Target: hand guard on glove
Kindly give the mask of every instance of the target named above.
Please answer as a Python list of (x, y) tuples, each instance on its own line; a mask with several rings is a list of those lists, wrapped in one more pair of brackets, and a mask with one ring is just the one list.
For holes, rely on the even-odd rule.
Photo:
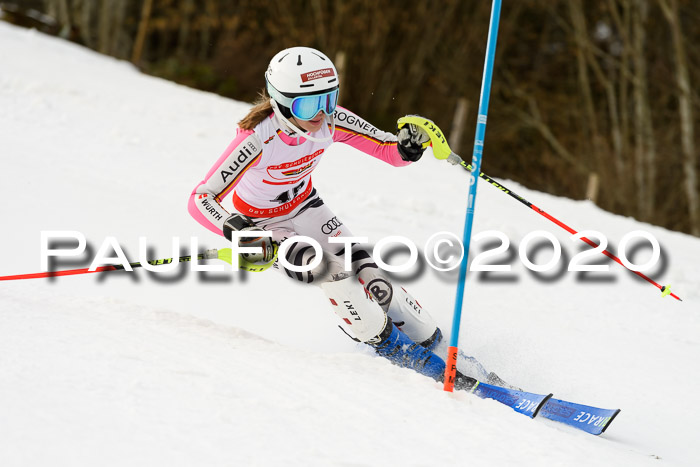
[(430, 138), (428, 134), (424, 129), (410, 123), (402, 126), (398, 131), (397, 135), (398, 141), (397, 148), (403, 160), (413, 162), (417, 161), (421, 158), (424, 151), (430, 144)]
[(274, 260), (277, 256), (278, 244), (269, 237), (256, 235), (256, 232), (260, 232), (264, 230), (253, 223), (251, 219), (246, 216), (239, 213), (233, 213), (225, 222), (223, 231), (226, 238), (231, 241), (233, 231), (243, 231), (250, 232), (251, 237), (240, 237), (238, 243), (240, 247), (257, 247), (262, 249), (262, 252), (254, 253), (241, 253), (241, 257), (246, 261), (250, 263), (266, 263)]

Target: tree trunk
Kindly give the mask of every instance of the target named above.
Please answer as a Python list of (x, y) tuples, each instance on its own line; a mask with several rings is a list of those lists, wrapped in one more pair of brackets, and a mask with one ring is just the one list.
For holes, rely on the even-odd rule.
[(634, 0), (632, 11), (633, 50), (633, 58), (635, 73), (633, 89), (635, 104), (635, 179), (637, 183), (637, 204), (640, 217), (644, 220), (650, 220), (653, 214), (656, 182), (655, 149), (655, 144), (648, 91), (647, 66), (645, 53), (646, 41), (646, 33), (645, 26), (649, 9), (648, 0)]
[(207, 0), (206, 2), (205, 11), (200, 38), (200, 44), (198, 56), (199, 60), (204, 61), (209, 57), (212, 46), (212, 29), (215, 28), (218, 20), (218, 3), (214, 0)]
[(106, 54), (110, 54), (110, 47), (111, 43), (110, 39), (111, 35), (111, 10), (112, 2), (105, 2), (100, 4), (98, 16), (98, 39), (97, 50), (101, 53)]
[(192, 26), (192, 15), (195, 9), (194, 0), (184, 0), (181, 4), (181, 14), (182, 16), (181, 23), (178, 35), (178, 42), (176, 54), (177, 58), (181, 60), (186, 58)]
[(94, 2), (90, 0), (83, 0), (81, 9), (80, 10), (80, 36), (84, 44), (88, 47), (95, 49), (95, 43), (93, 31), (94, 24), (93, 23)]
[(120, 58), (126, 58), (129, 56), (130, 46), (130, 38), (126, 36), (124, 25), (125, 21), (127, 4), (128, 0), (114, 0), (114, 8), (111, 22), (110, 53), (113, 56)]
[(678, 90), (681, 142), (683, 157), (683, 169), (685, 193), (687, 199), (691, 233), (696, 236), (700, 236), (700, 204), (698, 198), (698, 186), (694, 140), (694, 120), (691, 89), (687, 58), (681, 26), (678, 4), (678, 0), (659, 0), (660, 5), (669, 24), (672, 33), (676, 71), (675, 75)]
[(136, 38), (134, 42), (134, 45), (132, 53), (131, 62), (137, 65), (140, 62), (148, 29), (148, 25), (152, 9), (153, 0), (145, 0), (142, 7), (140, 20)]
[(589, 150), (597, 152), (598, 148), (599, 134), (592, 94), (590, 81), (588, 73), (587, 58), (589, 46), (589, 42), (584, 11), (581, 0), (569, 0), (569, 11), (574, 29), (574, 38), (576, 46), (577, 75), (578, 79), (579, 89), (582, 95), (583, 105), (583, 110), (582, 121), (584, 130), (586, 134), (584, 140), (590, 142)]

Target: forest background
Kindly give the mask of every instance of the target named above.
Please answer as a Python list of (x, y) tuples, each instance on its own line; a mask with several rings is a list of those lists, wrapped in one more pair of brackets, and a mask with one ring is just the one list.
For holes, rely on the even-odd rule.
[[(700, 191), (697, 128), (700, 123), (700, 97), (694, 86), (700, 79), (700, 0), (516, 0), (503, 2), (483, 167), (490, 176), (514, 180), (531, 188), (575, 199), (590, 199), (604, 209), (700, 237)], [(488, 0), (395, 1), (379, 0), (17, 0), (0, 2), (1, 19), (63, 37), (109, 55), (132, 62), (144, 72), (242, 101), (252, 102), (264, 86), (263, 74), (271, 57), (282, 48), (304, 44), (324, 51), (341, 70), (341, 103), (384, 130), (394, 131), (397, 117), (413, 112), (431, 118), (448, 134), (454, 150), (468, 160), (471, 156), (491, 4)]]

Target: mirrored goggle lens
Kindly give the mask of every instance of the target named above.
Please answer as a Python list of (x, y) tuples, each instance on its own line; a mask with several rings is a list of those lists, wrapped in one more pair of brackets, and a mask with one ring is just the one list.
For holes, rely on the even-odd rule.
[(324, 111), (327, 115), (331, 115), (335, 110), (337, 102), (338, 90), (336, 90), (321, 95), (303, 96), (295, 98), (292, 103), (291, 110), (292, 114), (296, 117), (303, 120), (311, 120), (317, 115), (320, 110)]

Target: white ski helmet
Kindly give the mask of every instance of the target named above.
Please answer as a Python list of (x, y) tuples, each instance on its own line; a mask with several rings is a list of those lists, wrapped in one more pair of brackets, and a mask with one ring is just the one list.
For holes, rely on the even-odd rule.
[[(339, 80), (336, 68), (330, 59), (320, 51), (307, 47), (294, 47), (283, 50), (275, 55), (270, 62), (265, 75), (267, 91), (271, 98), (273, 107), (282, 121), (298, 133), (304, 133), (291, 123), (288, 119), (293, 116), (302, 120), (308, 120), (322, 111), (329, 117), (334, 128), (333, 114), (337, 101), (339, 86)], [(317, 96), (317, 99), (298, 99), (306, 96)], [(306, 138), (317, 141), (318, 139), (305, 135)]]

